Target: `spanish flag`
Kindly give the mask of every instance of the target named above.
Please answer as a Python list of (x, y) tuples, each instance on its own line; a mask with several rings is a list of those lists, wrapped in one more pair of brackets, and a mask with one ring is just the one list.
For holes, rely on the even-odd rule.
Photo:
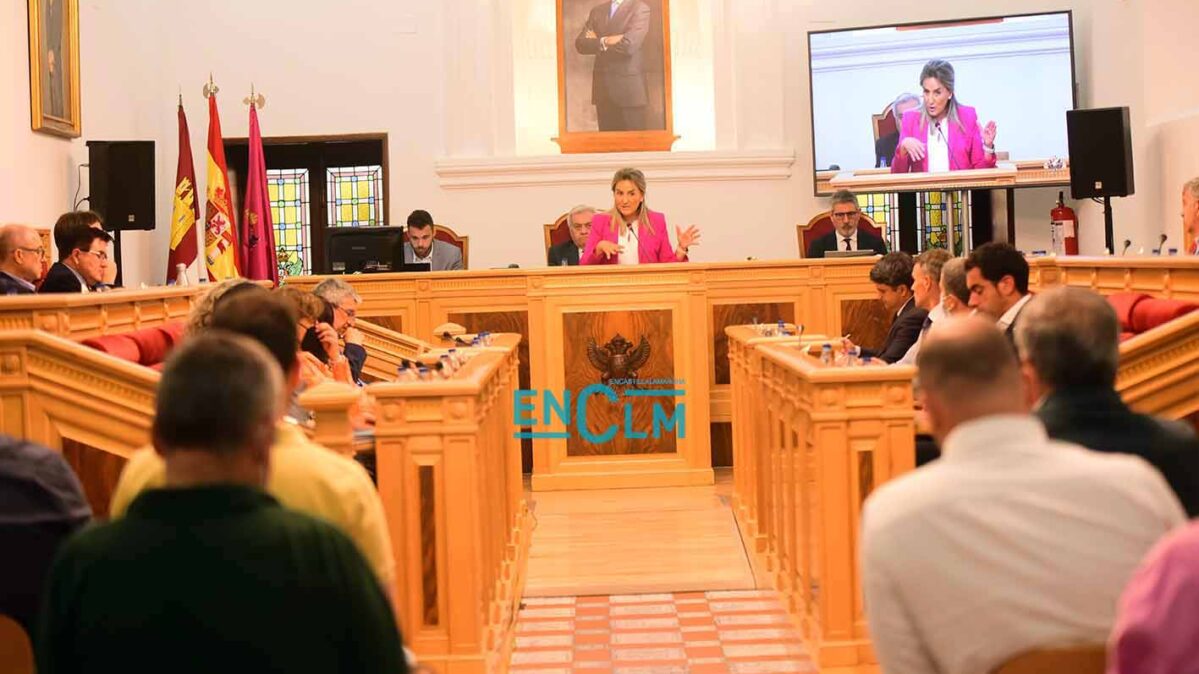
[(199, 211), (196, 199), (196, 185), (193, 159), (191, 149), (188, 125), (181, 99), (178, 107), (179, 153), (171, 225), (170, 245), (166, 278), (168, 283), (176, 279), (176, 266), (181, 263), (188, 267), (194, 263), (197, 255), (196, 224), (199, 219)]
[(208, 95), (210, 119), (208, 141), (207, 185), (205, 244), (206, 261), (209, 279), (214, 282), (239, 276), (236, 254), (237, 243), (236, 226), (231, 202), (225, 155), (215, 92)]

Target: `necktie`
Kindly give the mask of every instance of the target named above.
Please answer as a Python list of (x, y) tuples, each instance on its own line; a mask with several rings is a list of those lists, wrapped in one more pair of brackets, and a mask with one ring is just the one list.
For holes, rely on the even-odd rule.
[(850, 238), (846, 237), (845, 239), (844, 237), (844, 244), (845, 246), (843, 250), (848, 251), (852, 250), (851, 246), (851, 242)]
[(621, 4), (621, 0), (613, 0), (611, 7), (610, 14), (610, 19), (615, 14), (618, 9), (620, 4)]
[(921, 333), (922, 338), (927, 332), (931, 326), (933, 322), (931, 317), (926, 317), (922, 325)]

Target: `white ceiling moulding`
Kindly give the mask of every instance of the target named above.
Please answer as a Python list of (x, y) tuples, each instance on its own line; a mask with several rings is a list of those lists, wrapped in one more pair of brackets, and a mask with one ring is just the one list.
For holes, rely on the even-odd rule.
[(773, 150), (688, 152), (654, 152), (558, 155), (533, 157), (459, 158), (440, 159), (434, 164), (440, 186), (446, 189), (458, 189), (606, 183), (617, 169), (630, 166), (638, 168), (647, 174), (647, 179), (654, 183), (725, 180), (787, 180), (791, 175), (795, 158), (794, 149)]

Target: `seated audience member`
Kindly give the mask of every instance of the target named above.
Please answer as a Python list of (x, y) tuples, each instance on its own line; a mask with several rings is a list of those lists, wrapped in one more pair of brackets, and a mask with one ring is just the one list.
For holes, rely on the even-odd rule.
[[(905, 252), (896, 252), (887, 254), (874, 265), (870, 272), (869, 278), (875, 285), (879, 299), (886, 311), (895, 316), (881, 350), (863, 348), (860, 354), (880, 359), (889, 364), (899, 361), (917, 340), (928, 314), (926, 310), (916, 306), (912, 291), (913, 279), (913, 258)], [(844, 349), (852, 349), (854, 344), (849, 338), (842, 340)]]
[[(84, 227), (90, 227), (96, 229), (104, 230), (104, 225), (101, 216), (94, 211), (88, 210), (84, 211), (74, 211), (66, 213), (60, 216), (55, 225), (54, 230), (55, 243), (61, 253), (63, 247), (58, 236), (59, 229), (67, 231), (73, 228)], [(118, 274), (118, 269), (114, 260), (110, 259), (104, 273), (102, 282), (105, 287), (113, 287)]]
[(840, 190), (833, 194), (830, 200), (831, 217), (834, 227), (833, 231), (813, 241), (808, 247), (807, 258), (823, 258), (828, 251), (848, 251), (871, 250), (880, 255), (888, 254), (886, 247), (882, 239), (858, 228), (862, 215), (856, 196), (847, 190)]
[(350, 284), (340, 278), (332, 277), (320, 282), (312, 292), (333, 307), (334, 315), (332, 327), (339, 339), (338, 347), (348, 361), (353, 382), (357, 383), (361, 381), (361, 374), (367, 355), (362, 334), (355, 326), (358, 308), (362, 302), (361, 298)]
[(430, 263), (430, 271), (463, 270), (462, 251), (452, 244), (437, 240), (434, 236), (434, 223), (430, 214), (423, 210), (414, 210), (407, 218), (406, 241), (403, 245), (403, 262), (407, 264), (414, 263)]
[(67, 228), (62, 242), (58, 241), (56, 230), (56, 244), (60, 246), (59, 261), (50, 267), (40, 288), (39, 293), (84, 293), (102, 289), (104, 276), (108, 265), (108, 245), (112, 237), (102, 230), (84, 226)]
[(919, 108), (922, 104), (921, 98), (907, 91), (898, 95), (890, 106), (890, 113), (894, 121), (895, 131), (879, 137), (875, 142), (876, 168), (883, 167), (891, 167), (898, 145), (903, 115), (907, 110)]
[[(121, 519), (77, 533), (64, 546), (52, 569), (37, 650), (39, 672), (215, 672), (227, 670), (254, 672), (407, 672), (398, 628), (387, 597), (355, 544), (329, 520), (290, 510), (263, 490), (269, 473), (278, 476), (276, 433), (286, 391), (279, 368), (263, 345), (246, 337), (214, 330), (183, 343), (168, 360), (158, 388), (152, 439), (163, 470), (162, 487), (139, 494)], [(321, 486), (311, 479), (302, 487), (317, 493)], [(294, 344), (290, 330), (284, 330), (285, 344)]]
[[(273, 291), (292, 308), (297, 317), (297, 335), (301, 370), (300, 377), (301, 387), (298, 393), (328, 380), (334, 380), (353, 384), (349, 363), (342, 353), (338, 336), (333, 326), (336, 312), (330, 304), (313, 293), (291, 286), (284, 286)], [(305, 413), (296, 419), (306, 420), (309, 416)]]
[(1199, 254), (1199, 177), (1195, 177), (1184, 184), (1182, 192), (1182, 215), (1184, 232), (1192, 237), (1193, 242), (1190, 254)]
[(547, 254), (549, 266), (574, 266), (579, 264), (579, 260), (585, 249), (595, 211), (594, 207), (579, 205), (570, 210), (567, 220), (571, 239), (550, 247)]
[(1114, 389), (1118, 363), (1119, 324), (1115, 311), (1103, 296), (1082, 288), (1060, 287), (1043, 292), (1027, 305), (1016, 333), (1016, 343), (1028, 388), (1028, 399), (1036, 404), (1035, 412), (1052, 438), (1072, 442), (1100, 452), (1126, 453), (1142, 457), (1162, 473), (1191, 518), (1199, 514), (1199, 440), (1186, 426), (1131, 412)]
[(866, 500), (862, 518), (862, 579), (869, 630), (883, 672), (987, 673), (1017, 654), (1048, 645), (1103, 643), (1112, 626), (1117, 597), (1134, 568), (1156, 540), (1185, 521), (1185, 513), (1159, 473), (1137, 456), (1098, 453), (1048, 438), (1041, 423), (1026, 410), (1020, 368), (1011, 345), (991, 321), (975, 317), (946, 320), (928, 335), (918, 355), (919, 397), (943, 453), (941, 459), (881, 486)]
[(692, 246), (699, 245), (701, 234), (696, 226), (674, 227), (673, 235), (664, 213), (650, 210), (646, 202), (647, 182), (644, 173), (638, 169), (625, 167), (616, 171), (611, 181), (613, 205), (609, 211), (594, 215), (586, 246), (580, 258), (580, 265), (673, 263), (689, 261), (689, 251)]
[(1009, 341), (1013, 340), (1015, 326), (1022, 310), (1031, 298), (1028, 287), (1029, 267), (1023, 255), (1009, 244), (992, 241), (977, 248), (966, 258), (965, 267), (970, 295), (969, 306), (991, 318), (1005, 334)]
[[(366, 473), (356, 462), (310, 441), (293, 419), (285, 417), (277, 425), (267, 486), (268, 491), (286, 506), (324, 519), (340, 527), (358, 546), (375, 571), (380, 583), (390, 594), (395, 578), (395, 566), (380, 498)], [(284, 371), (286, 387), (280, 393), (284, 410), (299, 382), (296, 318), (290, 306), (272, 292), (247, 292), (220, 302), (211, 322), (211, 330), (224, 330), (249, 337), (266, 347)], [(123, 470), (112, 498), (110, 509), (114, 517), (122, 516), (141, 492), (163, 485), (167, 477), (166, 468), (161, 456), (149, 448), (133, 454)]]
[(91, 518), (91, 510), (79, 481), (61, 454), (42, 446), (0, 434), (0, 552), (3, 561), (0, 565), (0, 615), (9, 616), (22, 625), (28, 634), (33, 635), (47, 572), (60, 543)]
[(913, 298), (915, 306), (928, 312), (922, 326), (917, 340), (897, 363), (907, 365), (914, 365), (922, 341), (934, 322), (946, 317), (941, 301), (941, 276), (943, 265), (952, 258), (948, 251), (940, 248), (928, 249), (916, 258), (913, 268)]
[(258, 285), (243, 278), (232, 278), (210, 284), (203, 284), (193, 303), (187, 319), (185, 334), (198, 334), (209, 327), (214, 307), (226, 294), (235, 294)]
[(1199, 619), (1195, 613), (1199, 602), (1199, 522), (1193, 522), (1185, 528), (1169, 535), (1153, 548), (1133, 575), (1120, 598), (1115, 626), (1108, 643), (1107, 673), (1112, 674), (1179, 674), (1196, 672), (1199, 661)]
[(45, 251), (37, 231), (25, 225), (9, 224), (0, 229), (0, 295), (15, 295), (34, 294), (36, 290), (35, 283), (42, 275), (42, 261)]
[(965, 258), (952, 258), (944, 263), (941, 270), (941, 281), (940, 285), (942, 310), (946, 316), (961, 316), (968, 315), (971, 310), (969, 306), (970, 292), (966, 279)]

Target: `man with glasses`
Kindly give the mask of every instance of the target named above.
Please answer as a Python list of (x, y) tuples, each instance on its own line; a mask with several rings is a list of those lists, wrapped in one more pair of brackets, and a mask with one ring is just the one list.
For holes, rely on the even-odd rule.
[(40, 289), (40, 293), (68, 293), (91, 292), (103, 287), (103, 279), (108, 266), (108, 245), (112, 238), (108, 233), (100, 229), (86, 227), (72, 227), (64, 238), (65, 246), (60, 247), (59, 260), (50, 268)]
[(349, 362), (350, 368), (354, 381), (360, 382), (362, 370), (366, 359), (366, 351), (363, 345), (363, 336), (355, 326), (358, 307), (361, 303), (361, 298), (350, 284), (339, 278), (333, 277), (323, 281), (314, 288), (313, 293), (324, 300), (333, 307), (334, 322), (332, 326), (342, 344), (342, 353)]
[(36, 292), (35, 282), (39, 279), (42, 273), (42, 261), (45, 253), (39, 234), (32, 228), (24, 225), (10, 224), (0, 229), (0, 295), (15, 295), (32, 294)]
[(883, 256), (888, 252), (882, 239), (860, 229), (859, 223), (862, 216), (855, 194), (846, 190), (841, 190), (834, 193), (830, 201), (831, 217), (834, 227), (834, 231), (813, 241), (809, 246), (806, 257), (811, 258), (824, 258), (829, 251), (870, 251)]

